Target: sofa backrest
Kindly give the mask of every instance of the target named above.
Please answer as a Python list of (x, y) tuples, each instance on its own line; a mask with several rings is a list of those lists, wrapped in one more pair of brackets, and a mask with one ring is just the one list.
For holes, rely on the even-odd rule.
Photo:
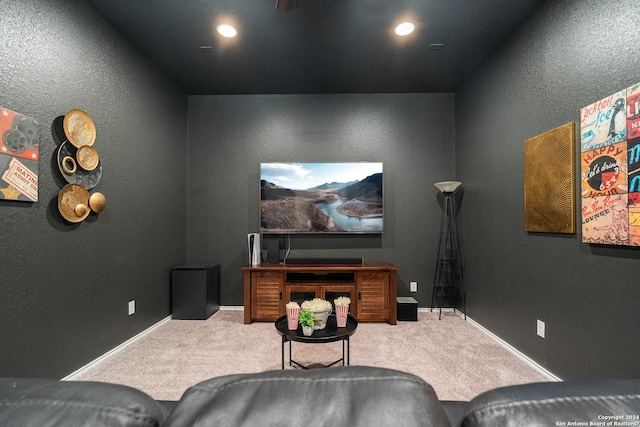
[(96, 382), (63, 381), (48, 379), (17, 378), (0, 378), (0, 426), (41, 427), (59, 427), (66, 426), (83, 427), (157, 427), (162, 425), (167, 416), (167, 411), (151, 397), (139, 390), (121, 385)]
[(391, 427), (434, 426), (449, 426), (446, 415), (432, 388), (422, 379), (411, 374), (388, 369), (358, 366), (348, 366), (305, 371), (288, 370), (224, 376), (202, 382), (187, 390), (167, 420), (166, 427), (204, 426), (315, 426), (363, 426)]
[(578, 381), (535, 383), (499, 388), (483, 393), (472, 400), (466, 408), (460, 425), (466, 427), (525, 426), (529, 427), (544, 426), (640, 426), (640, 380), (585, 380)]

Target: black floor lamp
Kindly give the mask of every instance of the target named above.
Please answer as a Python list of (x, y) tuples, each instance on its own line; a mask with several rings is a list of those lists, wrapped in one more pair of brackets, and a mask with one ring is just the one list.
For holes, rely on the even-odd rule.
[(438, 200), (442, 200), (442, 212), (438, 251), (433, 289), (432, 293), (431, 310), (436, 306), (436, 300), (439, 299), (439, 319), (441, 319), (444, 296), (453, 294), (455, 299), (453, 303), (454, 313), (457, 307), (458, 297), (462, 298), (464, 316), (466, 321), (466, 308), (464, 284), (462, 251), (458, 227), (458, 212), (460, 208), (463, 194), (462, 183), (457, 181), (446, 181), (433, 184), (439, 189)]

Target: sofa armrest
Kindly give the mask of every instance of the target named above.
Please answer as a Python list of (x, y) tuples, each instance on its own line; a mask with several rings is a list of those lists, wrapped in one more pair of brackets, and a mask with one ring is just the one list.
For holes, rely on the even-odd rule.
[(305, 371), (289, 370), (225, 376), (201, 382), (187, 390), (167, 420), (167, 427), (227, 425), (232, 426), (276, 426), (291, 425), (336, 426), (404, 426), (448, 426), (449, 422), (432, 388), (422, 379), (411, 374), (387, 369), (357, 366), (348, 366)]
[(43, 427), (66, 426), (86, 426), (97, 427), (101, 426), (120, 427), (149, 427), (162, 425), (167, 416), (167, 411), (151, 397), (141, 391), (122, 385), (95, 382), (63, 381), (48, 379), (18, 378), (0, 378), (0, 426), (32, 426)]
[(624, 416), (640, 416), (640, 380), (585, 380), (579, 381), (535, 383), (499, 388), (483, 393), (472, 400), (467, 407), (460, 425), (465, 427), (496, 426), (545, 426), (568, 425), (597, 425), (606, 426), (608, 421), (631, 421), (639, 424), (639, 419), (630, 420)]

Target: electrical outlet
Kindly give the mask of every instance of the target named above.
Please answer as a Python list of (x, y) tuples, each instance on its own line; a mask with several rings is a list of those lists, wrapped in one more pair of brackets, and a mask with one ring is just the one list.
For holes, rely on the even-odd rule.
[(135, 312), (135, 300), (130, 300), (128, 304), (128, 315), (133, 315)]
[(541, 321), (542, 320), (537, 319), (537, 335), (542, 338), (545, 338), (545, 334), (546, 330), (545, 322)]
[(411, 283), (410, 281), (410, 291), (413, 292), (417, 292), (417, 287), (418, 283), (416, 281), (412, 281)]

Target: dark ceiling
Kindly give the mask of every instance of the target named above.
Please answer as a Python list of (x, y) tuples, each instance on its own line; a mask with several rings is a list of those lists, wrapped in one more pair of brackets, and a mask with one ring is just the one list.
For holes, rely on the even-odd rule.
[[(264, 94), (453, 92), (527, 19), (544, 0), (299, 0), (294, 11), (277, 11), (275, 0), (85, 0), (188, 94)], [(416, 23), (416, 32), (403, 38), (393, 35), (392, 28), (404, 19)], [(224, 39), (214, 31), (217, 24), (226, 22), (234, 24), (240, 32), (235, 39)]]

